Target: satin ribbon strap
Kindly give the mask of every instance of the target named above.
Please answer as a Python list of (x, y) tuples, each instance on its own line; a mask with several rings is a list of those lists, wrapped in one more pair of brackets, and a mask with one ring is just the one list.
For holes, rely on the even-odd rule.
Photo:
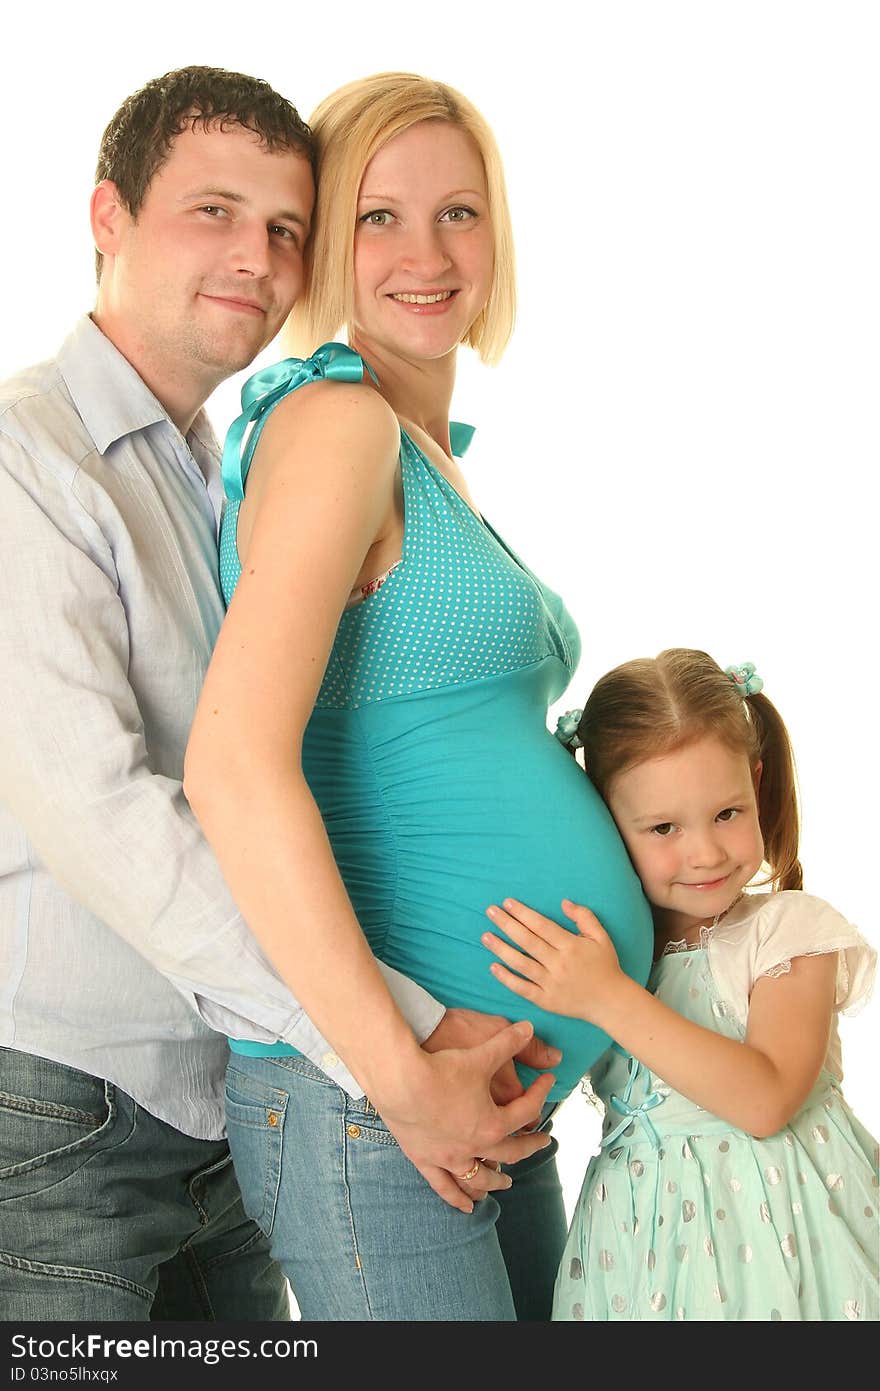
[(449, 428), (451, 452), (456, 457), (463, 457), (470, 445), (475, 432), (475, 427), (462, 422), (450, 421)]
[(332, 342), (323, 345), (308, 359), (289, 358), (253, 374), (243, 386), (241, 394), (242, 411), (229, 428), (224, 446), (221, 469), (224, 489), (228, 499), (243, 500), (246, 477), (260, 433), (271, 410), (285, 397), (306, 383), (324, 378), (352, 382), (362, 381), (365, 369), (378, 385), (378, 380), (373, 371), (356, 352), (344, 344)]

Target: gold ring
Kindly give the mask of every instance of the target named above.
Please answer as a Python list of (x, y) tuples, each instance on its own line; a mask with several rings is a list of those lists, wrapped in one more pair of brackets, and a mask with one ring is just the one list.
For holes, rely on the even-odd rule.
[(468, 1181), (474, 1178), (478, 1172), (480, 1167), (480, 1160), (476, 1159), (472, 1168), (467, 1171), (466, 1173), (459, 1176), (463, 1181)]

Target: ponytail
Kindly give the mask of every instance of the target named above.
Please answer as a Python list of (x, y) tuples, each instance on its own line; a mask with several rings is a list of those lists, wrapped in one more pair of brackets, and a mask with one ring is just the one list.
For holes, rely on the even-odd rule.
[(765, 861), (770, 872), (767, 880), (774, 890), (803, 889), (803, 873), (799, 858), (799, 816), (794, 759), (787, 729), (774, 704), (761, 692), (747, 697), (745, 703), (756, 734), (759, 756), (762, 766), (758, 795), (759, 821), (765, 848)]

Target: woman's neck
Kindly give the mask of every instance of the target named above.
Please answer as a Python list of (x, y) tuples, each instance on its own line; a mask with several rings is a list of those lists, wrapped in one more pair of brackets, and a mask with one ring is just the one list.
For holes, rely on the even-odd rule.
[(447, 456), (451, 456), (449, 429), (449, 414), (455, 381), (456, 355), (455, 350), (436, 360), (414, 362), (388, 351), (380, 345), (363, 340), (353, 331), (350, 337), (350, 346), (361, 355), (374, 371), (379, 381), (379, 391), (398, 417), (416, 426), (432, 439)]

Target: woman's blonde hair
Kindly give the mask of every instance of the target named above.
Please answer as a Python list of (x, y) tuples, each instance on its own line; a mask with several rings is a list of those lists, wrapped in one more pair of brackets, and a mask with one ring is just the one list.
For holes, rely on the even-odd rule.
[(742, 689), (707, 653), (691, 649), (667, 649), (654, 659), (638, 659), (619, 666), (600, 679), (589, 696), (577, 729), (588, 774), (605, 801), (615, 777), (637, 764), (675, 752), (707, 736), (714, 736), (736, 753), (746, 754), (753, 772), (762, 763), (757, 801), (769, 882), (774, 889), (801, 889), (803, 879), (799, 856), (799, 818), (794, 760), (787, 729), (773, 703), (761, 692), (743, 698)]
[(316, 146), (317, 197), (312, 233), (306, 250), (307, 288), (284, 327), (285, 342), (298, 353), (307, 354), (351, 323), (354, 306), (354, 241), (359, 193), (364, 171), (376, 152), (393, 137), (425, 120), (445, 121), (468, 133), (480, 152), (486, 175), (490, 218), (494, 234), (494, 268), (492, 289), (486, 304), (463, 340), (487, 363), (497, 363), (511, 335), (515, 316), (515, 285), (513, 240), (502, 165), (495, 138), (487, 122), (465, 97), (445, 84), (415, 74), (388, 72), (355, 81), (335, 91), (318, 105), (309, 122)]

